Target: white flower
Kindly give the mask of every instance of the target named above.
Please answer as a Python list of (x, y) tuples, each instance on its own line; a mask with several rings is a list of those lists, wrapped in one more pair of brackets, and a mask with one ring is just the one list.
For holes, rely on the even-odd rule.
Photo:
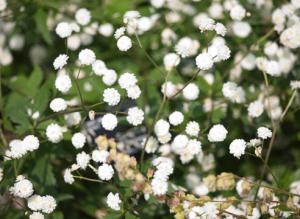
[(70, 77), (67, 75), (58, 75), (55, 81), (55, 86), (59, 91), (63, 93), (67, 93), (70, 89), (72, 87), (72, 83)]
[(178, 111), (175, 111), (169, 115), (169, 121), (171, 125), (175, 126), (179, 125), (183, 122), (184, 118), (183, 114), (182, 113)]
[(204, 16), (199, 20), (199, 24), (198, 28), (202, 31), (201, 32), (208, 30), (213, 30), (215, 26), (215, 21), (212, 19), (208, 17)]
[(102, 79), (103, 83), (107, 85), (107, 86), (111, 86), (112, 85), (116, 82), (117, 78), (117, 74), (114, 70), (110, 69), (105, 69), (103, 73), (103, 75)]
[(105, 150), (94, 150), (92, 153), (92, 157), (93, 161), (97, 162), (106, 163), (107, 161), (108, 156), (109, 158), (109, 152)]
[(126, 27), (121, 27), (117, 29), (116, 30), (114, 34), (115, 39), (119, 39), (120, 37), (124, 35), (126, 29), (124, 28)]
[(118, 211), (120, 210), (121, 198), (120, 200), (119, 195), (118, 193), (114, 194), (111, 192), (110, 192), (107, 197), (107, 198), (106, 202), (108, 206), (114, 210)]
[(199, 90), (198, 86), (194, 83), (190, 83), (183, 89), (182, 93), (184, 98), (188, 100), (196, 100), (199, 96)]
[(16, 139), (9, 142), (9, 150), (6, 150), (5, 155), (10, 158), (20, 158), (26, 154), (27, 150), (24, 145), (23, 142), (23, 141)]
[(111, 179), (113, 177), (114, 171), (111, 165), (105, 163), (103, 164), (100, 166), (99, 165), (98, 171), (99, 172), (97, 172), (100, 179), (103, 180), (107, 181)]
[(50, 107), (52, 111), (56, 112), (63, 111), (67, 109), (67, 104), (65, 100), (61, 98), (57, 98), (53, 99), (50, 103)]
[(174, 152), (174, 153), (179, 154), (181, 153), (184, 148), (185, 148), (189, 141), (188, 137), (186, 135), (180, 134), (181, 135), (177, 135), (174, 139), (171, 145), (171, 147)]
[(82, 148), (84, 145), (86, 141), (86, 139), (85, 135), (79, 132), (77, 133), (75, 133), (72, 137), (71, 142), (72, 140), (72, 145), (77, 149)]
[(219, 62), (223, 60), (226, 60), (230, 58), (231, 51), (230, 50), (225, 44), (213, 43), (208, 49), (208, 53), (212, 58), (214, 63), (215, 62)]
[(228, 133), (228, 132), (225, 127), (221, 124), (217, 124), (213, 126), (210, 130), (208, 134), (208, 140), (211, 142), (220, 142), (224, 141)]
[(162, 5), (164, 5), (166, 1), (164, 0), (150, 0), (151, 5), (156, 8), (160, 8), (164, 6)]
[(78, 56), (78, 58), (81, 64), (86, 65), (90, 65), (94, 63), (96, 59), (95, 53), (92, 50), (88, 49), (85, 49), (81, 50)]
[(132, 46), (132, 42), (130, 38), (126, 36), (122, 36), (118, 39), (117, 44), (117, 46), (120, 51), (128, 51)]
[(295, 81), (291, 81), (290, 83), (290, 87), (293, 89), (300, 89), (300, 81), (296, 80)]
[(278, 8), (274, 10), (272, 14), (272, 22), (276, 25), (283, 25), (285, 23), (286, 19), (284, 12), (279, 8)]
[(81, 114), (78, 112), (73, 112), (75, 113), (70, 113), (65, 115), (64, 118), (68, 127), (73, 126), (75, 126), (79, 124), (81, 120)]
[[(189, 37), (182, 37), (175, 46), (175, 49), (178, 54), (183, 58), (192, 56), (196, 54), (200, 46), (199, 42), (196, 40), (194, 40)], [(179, 61), (180, 61), (179, 57), (178, 60)]]
[(259, 138), (265, 139), (273, 137), (272, 136), (272, 131), (269, 129), (265, 127), (259, 127), (257, 130), (257, 134)]
[(177, 90), (176, 85), (169, 81), (164, 83), (163, 83), (161, 87), (161, 92), (169, 98), (173, 97), (176, 94)]
[(190, 139), (187, 145), (187, 147), (186, 147), (190, 154), (191, 153), (192, 155), (196, 155), (201, 152), (201, 142), (197, 140), (193, 139), (191, 141)]
[(169, 142), (171, 140), (172, 136), (170, 132), (167, 133), (167, 134), (160, 136), (158, 136), (158, 140), (161, 144), (165, 144)]
[(29, 219), (44, 219), (44, 215), (38, 212), (33, 212), (33, 213), (29, 215)]
[(213, 65), (213, 61), (211, 57), (208, 53), (204, 52), (202, 53), (200, 53), (196, 58), (196, 64), (198, 68), (202, 70), (206, 70), (210, 69)]
[(133, 125), (134, 126), (136, 126), (142, 124), (142, 123), (144, 119), (144, 114), (143, 110), (142, 110), (137, 107), (131, 107), (133, 108), (129, 108), (127, 117), (126, 118), (128, 122), (129, 123)]
[(158, 120), (155, 124), (154, 129), (155, 134), (158, 136), (163, 136), (167, 134), (169, 132), (170, 124), (166, 121), (162, 119)]
[(246, 102), (245, 101), (245, 94), (243, 88), (239, 86), (237, 86), (237, 84), (233, 82), (227, 82), (223, 84), (222, 91), (223, 95), (227, 98), (233, 102), (240, 103)]
[(240, 5), (239, 4), (235, 5), (235, 6), (231, 8), (230, 13), (230, 17), (234, 20), (241, 21), (246, 15), (246, 10)]
[(86, 169), (86, 167), (87, 167), (89, 163), (91, 158), (90, 159), (90, 155), (86, 154), (83, 150), (82, 152), (77, 154), (76, 157), (76, 161), (80, 168), (82, 169)]
[(123, 73), (119, 78), (118, 82), (121, 88), (126, 89), (130, 88), (132, 86), (136, 85), (137, 81), (137, 80), (136, 76), (132, 73), (126, 72), (127, 73)]
[(1, 0), (0, 3), (0, 11), (4, 11), (7, 7), (7, 3), (6, 0)]
[(190, 121), (186, 126), (185, 131), (188, 135), (197, 137), (199, 133), (200, 129), (199, 125), (198, 123), (194, 121)]
[(264, 106), (262, 102), (260, 100), (256, 100), (256, 101), (250, 103), (248, 107), (248, 114), (249, 116), (254, 118), (258, 117), (262, 114), (264, 110)]
[(110, 131), (114, 130), (117, 126), (118, 122), (117, 118), (114, 114), (108, 113), (106, 114), (102, 117), (102, 119), (101, 123), (104, 129)]
[(238, 22), (234, 22), (232, 26), (233, 33), (237, 36), (241, 38), (245, 38), (248, 37), (252, 30), (252, 29), (249, 23), (240, 21), (236, 21)]
[(166, 194), (168, 187), (168, 183), (164, 180), (154, 178), (151, 182), (151, 186), (153, 194), (156, 195), (162, 195)]
[(275, 77), (280, 75), (281, 73), (281, 68), (279, 62), (272, 60), (266, 62), (265, 71), (266, 73), (272, 76), (276, 76)]
[(64, 171), (64, 181), (69, 184), (73, 184), (74, 180), (75, 182), (73, 175), (72, 174), (72, 170), (68, 168)]
[(117, 105), (120, 101), (120, 97), (121, 97), (118, 91), (119, 90), (117, 90), (113, 88), (108, 88), (104, 90), (103, 94), (103, 98), (104, 102), (108, 103), (109, 106), (113, 106)]
[(54, 60), (53, 65), (55, 70), (62, 69), (67, 63), (67, 61), (69, 58), (70, 57), (65, 54), (61, 54)]
[(24, 148), (28, 151), (33, 151), (38, 149), (40, 144), (39, 141), (39, 140), (36, 136), (32, 135), (30, 135), (26, 136), (23, 140), (23, 144)]
[(169, 53), (165, 55), (163, 61), (165, 67), (167, 71), (169, 71), (173, 68), (177, 66), (180, 62), (180, 57), (175, 53)]
[(108, 37), (112, 36), (112, 35), (114, 31), (113, 25), (109, 23), (104, 23), (106, 24), (101, 24), (98, 29), (98, 32), (102, 35), (106, 37)]
[(90, 22), (91, 18), (91, 16), (90, 11), (85, 8), (81, 8), (76, 11), (75, 18), (77, 23), (83, 26), (88, 24)]
[(280, 42), (285, 46), (292, 49), (296, 49), (296, 48), (300, 47), (300, 41), (299, 37), (300, 33), (300, 26), (299, 21), (298, 23), (286, 29), (281, 33), (280, 38)]
[(9, 190), (11, 194), (17, 197), (23, 198), (27, 198), (32, 195), (34, 191), (33, 190), (33, 186), (31, 182), (23, 177), (24, 176), (18, 176), (16, 181), (13, 186)]
[(136, 99), (140, 97), (141, 93), (141, 91), (138, 85), (133, 85), (135, 86), (130, 86), (130, 87), (126, 89), (127, 95), (128, 97), (132, 99)]
[[(145, 139), (143, 139), (142, 144), (143, 147), (145, 144), (146, 143), (145, 149), (146, 152), (149, 153), (153, 153), (157, 150), (158, 146), (158, 141), (152, 136), (151, 135), (148, 139), (148, 141), (145, 137)], [(146, 141), (146, 140), (147, 140), (147, 144)]]
[(221, 23), (216, 23), (215, 28), (215, 30), (218, 35), (225, 36), (227, 31), (226, 27)]
[(57, 205), (56, 201), (52, 196), (48, 195), (44, 196), (42, 196), (41, 199), (41, 211), (44, 213), (48, 214), (54, 211)]
[(246, 142), (242, 139), (236, 139), (232, 141), (229, 147), (230, 151), (230, 154), (233, 154), (233, 156), (237, 157), (239, 160), (242, 154), (243, 155), (245, 152), (246, 146)]
[(65, 22), (61, 22), (57, 25), (55, 30), (57, 35), (62, 38), (65, 38), (70, 36), (72, 32), (72, 29), (70, 25), (68, 24), (70, 23)]
[(57, 143), (61, 141), (63, 138), (63, 131), (62, 127), (57, 124), (53, 123), (51, 123), (51, 124), (47, 126), (46, 133), (46, 135), (49, 141), (53, 143)]
[(99, 76), (102, 76), (104, 73), (104, 69), (105, 71), (106, 67), (105, 63), (101, 60), (97, 60), (92, 64), (92, 68), (95, 74)]
[(72, 50), (73, 51), (77, 50), (80, 46), (81, 42), (80, 36), (75, 34), (76, 35), (73, 35), (67, 38), (67, 45), (68, 49)]
[(30, 209), (34, 211), (40, 211), (42, 208), (42, 197), (39, 195), (33, 195), (27, 199), (27, 204)]

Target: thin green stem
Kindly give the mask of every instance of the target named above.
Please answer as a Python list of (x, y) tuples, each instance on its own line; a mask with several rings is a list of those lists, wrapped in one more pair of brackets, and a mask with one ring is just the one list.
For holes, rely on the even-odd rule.
[(100, 180), (90, 178), (86, 177), (73, 175), (73, 177), (79, 179), (93, 182), (102, 183), (102, 181)]
[(182, 88), (178, 90), (175, 94), (168, 98), (169, 99), (175, 98), (178, 94), (180, 94), (193, 80), (194, 82), (194, 80), (199, 74), (201, 70), (199, 69), (188, 82), (186, 82)]
[[(70, 113), (83, 111), (82, 107), (77, 107), (72, 109), (71, 109), (58, 112), (50, 115), (39, 120), (38, 120), (36, 124), (38, 125), (43, 122), (47, 121), (58, 116), (68, 114)], [(91, 110), (103, 104), (105, 102), (102, 102), (88, 106), (85, 107), (89, 110)]]
[(292, 104), (295, 97), (297, 93), (297, 90), (295, 89), (292, 94), (286, 107), (284, 111), (280, 117), (280, 120), (281, 122), (287, 113), (289, 109)]
[(149, 129), (148, 130), (147, 136), (144, 144), (143, 147), (140, 159), (140, 163), (141, 169), (143, 164), (145, 152), (146, 146), (149, 140), (150, 136), (155, 124), (157, 121), (165, 104), (167, 100), (166, 91), (167, 87), (167, 83), (166, 83), (168, 79), (170, 72), (169, 70), (165, 78), (165, 80), (164, 92), (163, 99), (153, 121)]
[(75, 79), (73, 76), (75, 84), (77, 89), (77, 91), (80, 97), (81, 105), (82, 108), (86, 115), (87, 117), (88, 115), (88, 111), (85, 106), (84, 103), (83, 97), (81, 91), (80, 92), (80, 87), (77, 80), (78, 80), (82, 67), (83, 66), (80, 66), (76, 77)]

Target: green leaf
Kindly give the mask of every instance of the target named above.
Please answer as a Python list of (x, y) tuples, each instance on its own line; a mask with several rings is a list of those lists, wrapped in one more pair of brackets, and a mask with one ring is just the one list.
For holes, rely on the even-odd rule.
[(103, 219), (118, 219), (122, 217), (123, 213), (121, 212), (110, 212), (105, 216), (104, 215)]
[(51, 218), (54, 219), (64, 219), (64, 216), (62, 212), (56, 211), (51, 215)]
[(43, 86), (39, 91), (35, 97), (34, 96), (32, 108), (33, 112), (39, 111), (38, 112), (41, 114), (47, 109), (50, 97), (50, 91), (49, 91), (47, 86)]
[(125, 217), (125, 219), (138, 219), (138, 217), (137, 217), (131, 213), (130, 212), (126, 212)]
[(27, 131), (31, 125), (31, 124), (26, 111), (27, 102), (28, 102), (27, 98), (24, 97), (17, 93), (12, 93), (8, 98), (4, 111), (5, 111), (5, 117), (6, 115), (9, 119), (9, 120), (16, 124), (18, 124), (17, 129), (17, 133), (21, 134)]
[(221, 120), (226, 114), (225, 110), (222, 108), (218, 108), (214, 110), (212, 114), (212, 122), (215, 123), (219, 123)]
[(30, 89), (31, 93), (34, 94), (37, 92), (40, 85), (43, 79), (43, 74), (41, 68), (39, 66), (35, 66), (33, 71), (30, 76), (27, 82), (30, 86), (27, 88)]
[(40, 156), (39, 159), (36, 160), (35, 167), (33, 168), (32, 173), (35, 178), (38, 182), (39, 185), (43, 185), (41, 187), (42, 193), (45, 189), (46, 191), (46, 187), (50, 187), (56, 185), (56, 179), (53, 172), (53, 168), (50, 162), (49, 161), (49, 157), (47, 156)]
[(43, 9), (38, 9), (34, 16), (38, 31), (42, 34), (43, 39), (49, 44), (52, 45), (52, 41), (49, 30), (48, 29), (46, 22), (47, 18), (47, 15)]

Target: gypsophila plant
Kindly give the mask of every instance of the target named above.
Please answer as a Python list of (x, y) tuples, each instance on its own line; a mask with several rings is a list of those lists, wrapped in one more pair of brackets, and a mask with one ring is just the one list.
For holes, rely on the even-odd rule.
[(0, 158), (0, 218), (9, 219), (77, 219), (86, 218), (109, 219), (168, 218), (185, 219), (217, 219), (300, 218), (300, 101), (299, 97), (300, 81), (300, 0), (65, 0), (0, 0)]

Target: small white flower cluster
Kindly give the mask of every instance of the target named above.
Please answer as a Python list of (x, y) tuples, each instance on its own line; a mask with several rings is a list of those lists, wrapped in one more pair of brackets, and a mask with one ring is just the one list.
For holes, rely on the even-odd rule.
[(245, 101), (245, 93), (242, 87), (237, 85), (236, 83), (232, 82), (228, 82), (224, 83), (222, 88), (222, 92), (224, 96), (224, 97), (228, 98), (231, 102), (236, 103), (244, 103)]
[(168, 189), (168, 181), (169, 177), (173, 172), (173, 162), (170, 158), (162, 157), (158, 157), (152, 161), (152, 164), (156, 167), (156, 171), (154, 173), (153, 180), (152, 178), (151, 185), (152, 191), (154, 195), (160, 196), (166, 194)]
[(137, 84), (138, 81), (136, 77), (133, 73), (127, 72), (121, 75), (118, 80), (118, 84), (119, 84), (121, 88), (126, 90), (127, 95), (130, 99), (134, 99), (134, 100), (140, 97), (141, 93), (141, 91), (138, 85)]
[(215, 20), (214, 20), (207, 15), (205, 14), (201, 14), (195, 18), (194, 23), (199, 28), (201, 32), (209, 31), (213, 31), (214, 30), (218, 35), (225, 36), (225, 35), (227, 31), (226, 27), (221, 23), (216, 23)]
[(167, 143), (171, 140), (170, 125), (166, 120), (160, 119), (155, 124), (154, 129), (155, 135), (156, 135), (159, 142), (163, 144)]
[(8, 148), (5, 152), (6, 159), (18, 159), (22, 157), (28, 153), (34, 151), (38, 149), (40, 144), (39, 140), (36, 136), (32, 135), (28, 135), (22, 140), (16, 139), (9, 142), (9, 150)]
[(231, 154), (239, 159), (240, 159), (241, 155), (245, 154), (245, 150), (247, 145), (246, 144), (245, 140), (241, 139), (237, 139), (233, 140), (229, 146), (230, 154)]
[(48, 125), (46, 129), (46, 135), (48, 140), (53, 143), (56, 143), (60, 142), (63, 138), (63, 134), (65, 130), (64, 128), (59, 125), (55, 123), (52, 123)]
[(64, 177), (64, 179), (65, 183), (72, 184), (73, 184), (75, 180), (73, 175), (72, 172), (78, 170), (80, 168), (78, 164), (74, 164), (70, 167), (72, 168), (69, 168), (65, 169), (63, 177)]
[(217, 124), (213, 126), (209, 131), (208, 136), (208, 140), (211, 142), (221, 142), (225, 140), (228, 133), (228, 132), (225, 127), (221, 124)]
[(217, 218), (218, 214), (219, 214), (219, 210), (217, 208), (216, 203), (212, 202), (208, 202), (201, 206), (196, 206), (192, 207), (188, 214), (188, 219), (208, 218)]
[(264, 107), (263, 103), (259, 100), (258, 100), (251, 102), (249, 105), (247, 111), (248, 109), (248, 115), (253, 118), (256, 118), (260, 116), (264, 111)]
[(182, 134), (176, 135), (171, 145), (171, 148), (174, 153), (178, 155), (180, 155), (180, 159), (183, 164), (190, 162), (196, 155), (202, 152), (201, 142), (195, 139), (189, 139), (186, 135)]
[(37, 195), (35, 194), (33, 195), (34, 192), (32, 183), (22, 175), (19, 175), (16, 180), (16, 181), (13, 186), (9, 189), (11, 194), (17, 197), (27, 199), (27, 204), (29, 209), (30, 209), (35, 212), (29, 217), (32, 218), (44, 218), (42, 214), (40, 212), (47, 214), (49, 214), (53, 212), (57, 206), (56, 201), (53, 197), (49, 195), (43, 196)]
[(107, 198), (106, 202), (108, 206), (114, 210), (119, 211), (121, 209), (120, 205), (122, 202), (120, 198), (118, 193), (114, 194), (111, 192), (110, 192), (107, 197)]
[(168, 82), (163, 83), (161, 87), (161, 92), (167, 97), (172, 99), (177, 97), (178, 91), (180, 91), (183, 87), (182, 93), (183, 96), (186, 100), (191, 101), (196, 100), (199, 96), (200, 91), (198, 86), (197, 84), (192, 82), (187, 85), (184, 88), (182, 84), (174, 84), (174, 83), (170, 81), (166, 81)]

